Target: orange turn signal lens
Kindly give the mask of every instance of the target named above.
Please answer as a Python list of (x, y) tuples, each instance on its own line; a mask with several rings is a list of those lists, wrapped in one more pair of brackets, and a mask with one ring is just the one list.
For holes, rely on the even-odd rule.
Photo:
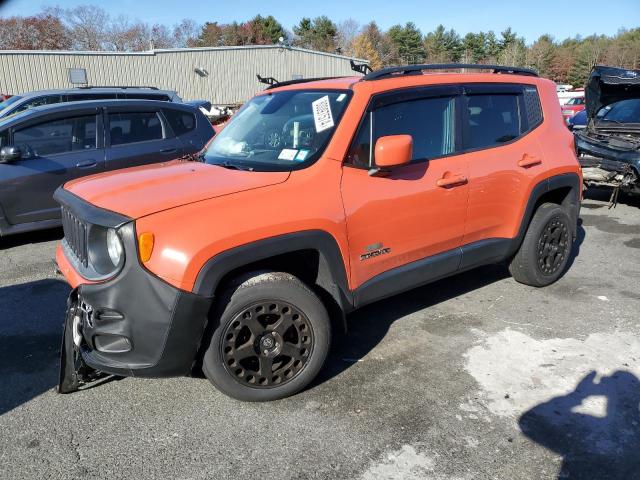
[(142, 262), (147, 262), (151, 257), (154, 246), (154, 234), (150, 232), (146, 232), (139, 235), (138, 240), (139, 252), (140, 258)]

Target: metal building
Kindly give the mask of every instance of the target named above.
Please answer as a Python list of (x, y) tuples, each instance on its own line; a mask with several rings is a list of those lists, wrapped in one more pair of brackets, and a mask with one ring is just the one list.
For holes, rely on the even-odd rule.
[(280, 81), (301, 78), (354, 75), (350, 68), (349, 57), (286, 46), (269, 45), (184, 49), (165, 49), (140, 52), (31, 51), (0, 51), (0, 93), (11, 94), (35, 90), (72, 87), (69, 78), (69, 68), (82, 68), (86, 69), (88, 85), (112, 86), (118, 85), (153, 86), (164, 89), (176, 90), (183, 99), (203, 99), (211, 101), (215, 105), (228, 105), (242, 103), (265, 87), (257, 81), (256, 74), (266, 77), (273, 77)]

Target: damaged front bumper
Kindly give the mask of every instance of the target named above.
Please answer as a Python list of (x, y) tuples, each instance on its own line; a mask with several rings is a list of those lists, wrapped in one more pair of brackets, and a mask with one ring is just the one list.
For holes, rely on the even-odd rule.
[(588, 136), (582, 133), (576, 135), (576, 147), (578, 159), (582, 169), (584, 183), (586, 187), (612, 187), (617, 195), (618, 189), (631, 194), (640, 194), (640, 179), (637, 171), (640, 166), (640, 151), (633, 149), (618, 149), (594, 140), (590, 140)]

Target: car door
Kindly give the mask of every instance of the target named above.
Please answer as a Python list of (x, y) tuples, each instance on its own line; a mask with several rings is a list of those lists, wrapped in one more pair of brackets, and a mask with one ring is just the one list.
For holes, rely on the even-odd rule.
[[(456, 156), (459, 145), (458, 130), (459, 88), (446, 86), (424, 88), (386, 93), (373, 98), (349, 150), (344, 166), (341, 187), (346, 218), (350, 255), (352, 286), (361, 287), (365, 284), (379, 284), (369, 296), (385, 296), (456, 270), (460, 259), (459, 248), (463, 236), (468, 194), (466, 160)], [(375, 165), (375, 142), (380, 136), (410, 134), (413, 141), (413, 159), (410, 164), (393, 169), (386, 177), (370, 176), (368, 170)]]
[(106, 110), (107, 139), (106, 164), (107, 170), (111, 170), (171, 160), (182, 156), (182, 146), (180, 140), (176, 138), (170, 126), (162, 116), (159, 109), (154, 109), (139, 107), (114, 107)]
[(11, 127), (9, 143), (20, 148), (22, 154), (21, 158), (10, 163), (0, 164), (0, 204), (9, 223), (12, 225), (60, 218), (59, 207), (52, 197), (56, 188), (69, 180), (101, 171), (104, 166), (104, 149), (101, 143), (101, 118), (94, 109), (78, 111), (44, 119), (36, 119)]
[(495, 239), (509, 239), (516, 235), (529, 194), (536, 177), (544, 170), (544, 159), (536, 128), (542, 121), (542, 113), (536, 87), (513, 84), (478, 84), (465, 86), (463, 118), (465, 157), (469, 165), (469, 213), (463, 241), (464, 245)]

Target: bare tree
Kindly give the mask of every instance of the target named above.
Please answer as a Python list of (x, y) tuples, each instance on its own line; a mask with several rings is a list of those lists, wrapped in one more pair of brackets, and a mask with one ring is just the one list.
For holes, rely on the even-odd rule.
[(109, 15), (106, 11), (99, 7), (91, 5), (84, 5), (73, 8), (62, 10), (58, 9), (62, 20), (66, 25), (73, 40), (73, 45), (76, 50), (100, 50), (104, 48), (104, 44), (110, 24), (110, 19)]
[(361, 27), (359, 23), (353, 19), (350, 18), (338, 23), (337, 28), (337, 40), (336, 38), (337, 47), (340, 51), (342, 53), (346, 55), (354, 55), (354, 40), (360, 32)]
[(177, 48), (193, 47), (196, 46), (197, 40), (202, 30), (202, 25), (197, 24), (196, 22), (190, 19), (184, 19), (173, 27), (173, 46)]

